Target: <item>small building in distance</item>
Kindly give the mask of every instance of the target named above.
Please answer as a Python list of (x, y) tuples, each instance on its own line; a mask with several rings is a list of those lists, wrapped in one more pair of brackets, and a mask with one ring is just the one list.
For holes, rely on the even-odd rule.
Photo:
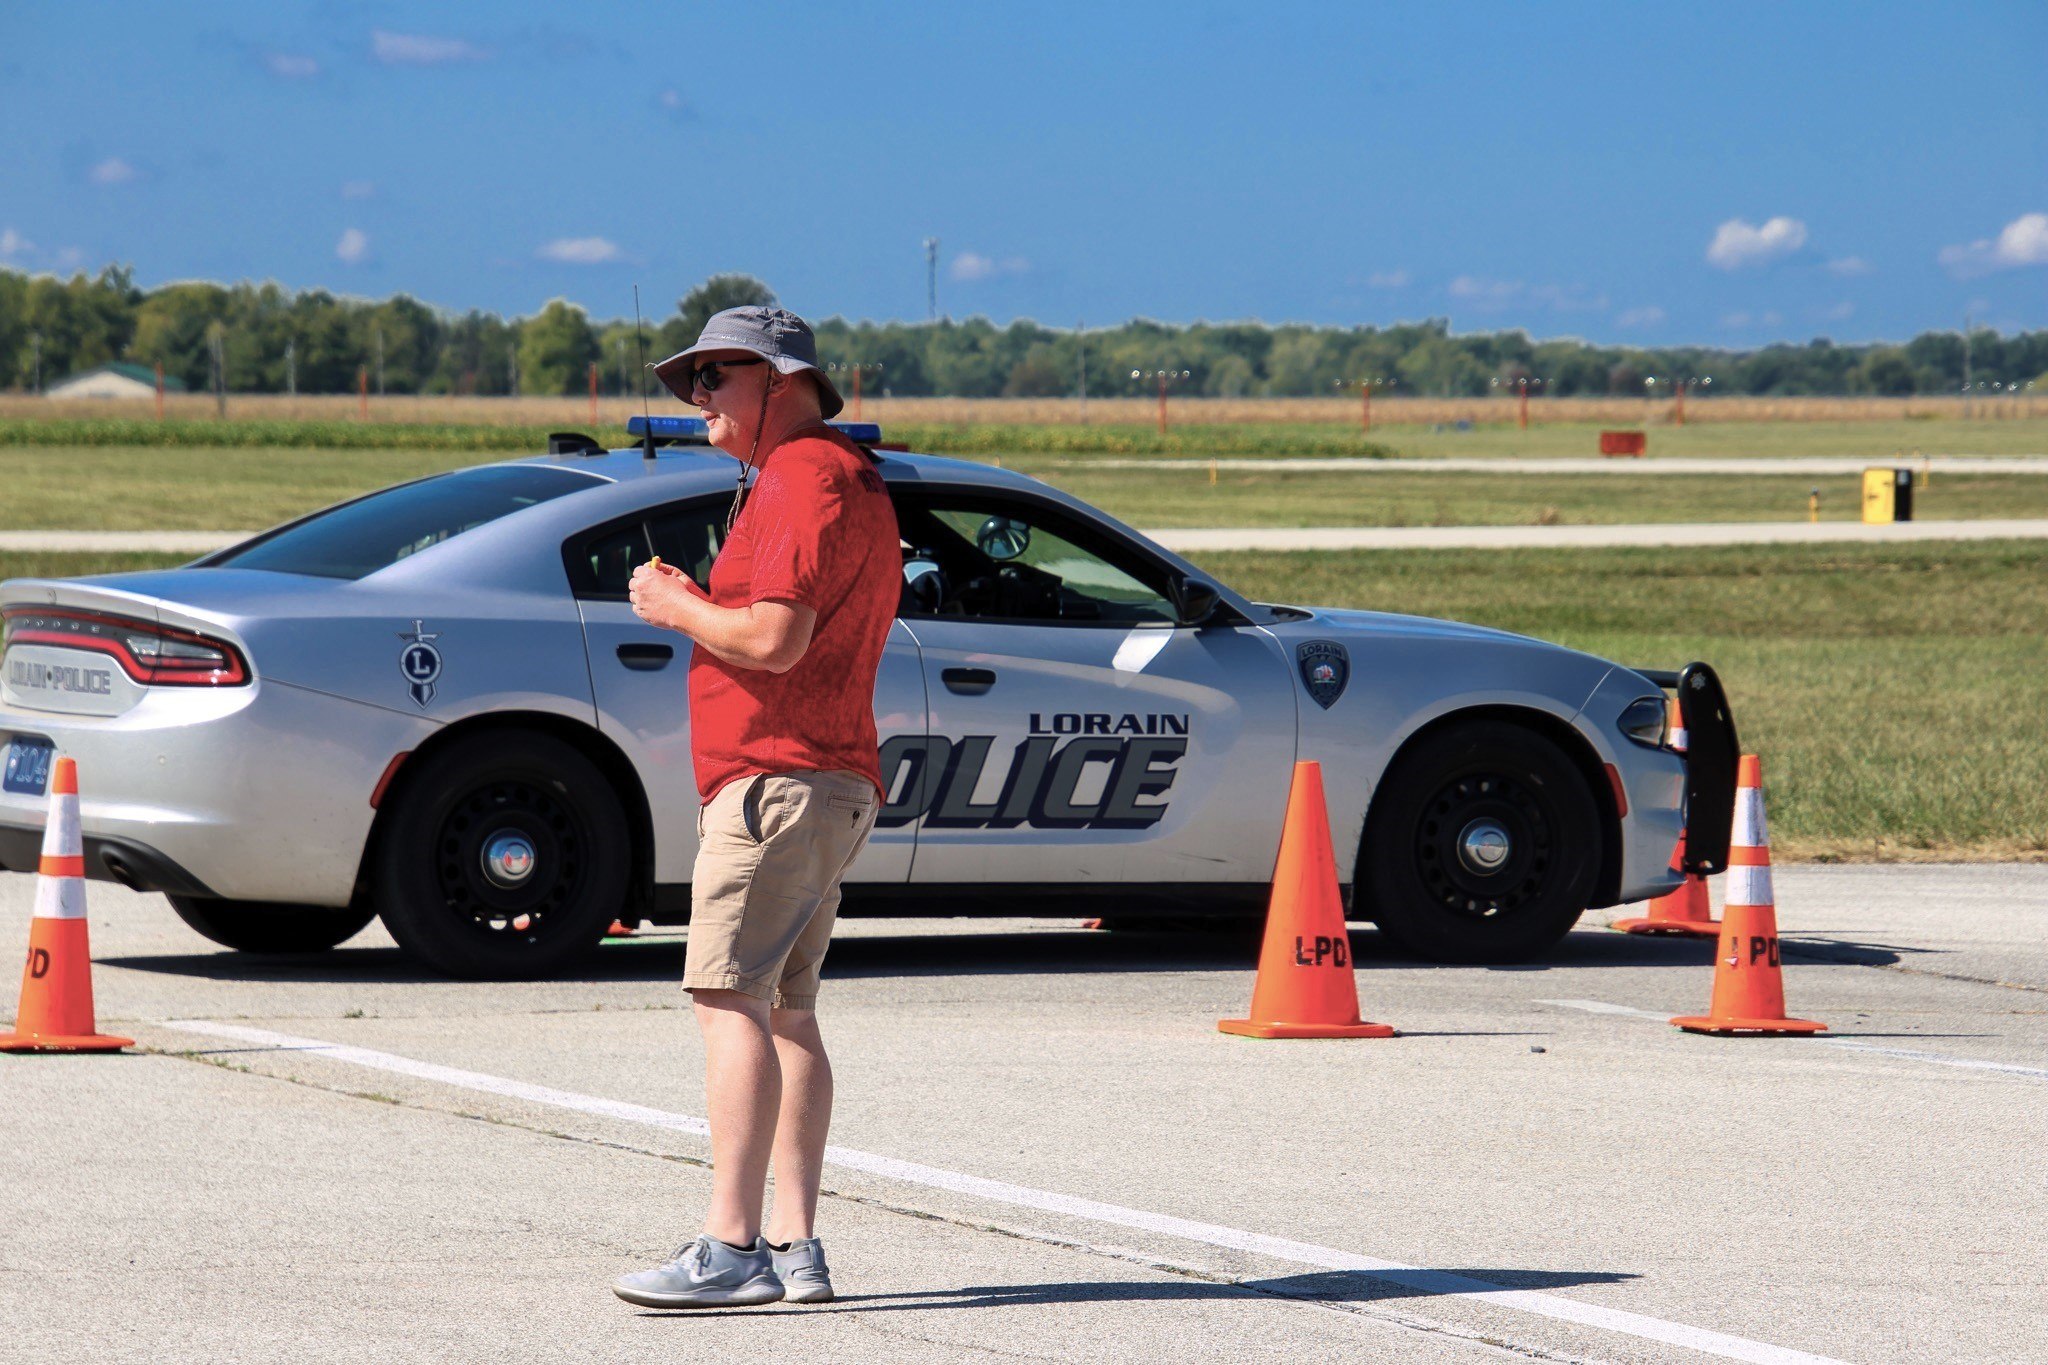
[[(154, 397), (156, 378), (152, 367), (134, 363), (117, 362), (101, 365), (68, 377), (47, 389), (45, 396), (52, 399), (85, 398), (123, 398), (146, 399)], [(186, 387), (180, 380), (166, 375), (164, 385), (166, 392), (184, 392)]]

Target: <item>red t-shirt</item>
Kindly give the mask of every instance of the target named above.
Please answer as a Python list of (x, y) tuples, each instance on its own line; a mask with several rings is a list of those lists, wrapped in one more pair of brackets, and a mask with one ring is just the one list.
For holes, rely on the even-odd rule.
[(769, 451), (709, 577), (709, 596), (716, 605), (736, 609), (767, 600), (807, 605), (817, 616), (809, 646), (795, 665), (782, 674), (733, 666), (698, 644), (693, 651), (688, 680), (693, 759), (700, 795), (705, 804), (732, 779), (769, 772), (848, 770), (867, 776), (881, 789), (873, 695), (883, 649), (899, 604), (902, 564), (896, 519), (882, 480), (867, 456), (835, 430), (821, 425), (802, 429)]

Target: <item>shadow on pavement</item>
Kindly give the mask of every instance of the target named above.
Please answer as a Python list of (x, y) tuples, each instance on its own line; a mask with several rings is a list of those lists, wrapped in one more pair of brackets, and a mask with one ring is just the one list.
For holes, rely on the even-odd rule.
[[(1161, 1302), (1238, 1299), (1254, 1294), (1337, 1303), (1360, 1303), (1481, 1293), (1500, 1289), (1541, 1290), (1634, 1280), (1637, 1274), (1609, 1272), (1560, 1272), (1494, 1268), (1472, 1269), (1418, 1268), (1404, 1271), (1372, 1272), (1332, 1272), (1231, 1282), (1182, 1277), (1153, 1281), (1086, 1281), (973, 1286), (904, 1294), (843, 1295), (812, 1311), (848, 1313), (1116, 1302)], [(722, 1311), (652, 1312), (644, 1316), (742, 1316), (787, 1314), (787, 1307)]]
[[(1258, 962), (1258, 926), (1246, 923), (1214, 930), (1129, 928), (1108, 932), (1080, 929), (841, 937), (834, 942), (825, 970), (828, 979), (1253, 970)], [(208, 951), (187, 954), (107, 955), (97, 959), (102, 965), (172, 975), (242, 982), (431, 983), (447, 979), (422, 969), (394, 947), (343, 947), (323, 953), (294, 955)], [(1700, 966), (1712, 962), (1714, 940), (1626, 935), (1600, 929), (1575, 930), (1538, 962), (1491, 965), (1478, 970), (1521, 973), (1590, 968)], [(679, 978), (683, 954), (681, 935), (665, 934), (644, 940), (612, 940), (566, 979), (600, 982), (657, 982)], [(1854, 965), (1886, 965), (1912, 950), (1851, 943), (1786, 940), (1787, 953)], [(1360, 970), (1438, 965), (1402, 953), (1373, 929), (1352, 928), (1353, 956)], [(1444, 965), (1444, 971), (1474, 970)]]

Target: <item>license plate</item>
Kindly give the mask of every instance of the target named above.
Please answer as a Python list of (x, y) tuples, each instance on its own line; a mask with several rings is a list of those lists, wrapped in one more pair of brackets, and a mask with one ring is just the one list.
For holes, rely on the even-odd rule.
[(55, 748), (50, 741), (30, 738), (16, 738), (8, 746), (5, 760), (4, 779), (0, 779), (0, 787), (9, 792), (37, 796), (45, 795)]

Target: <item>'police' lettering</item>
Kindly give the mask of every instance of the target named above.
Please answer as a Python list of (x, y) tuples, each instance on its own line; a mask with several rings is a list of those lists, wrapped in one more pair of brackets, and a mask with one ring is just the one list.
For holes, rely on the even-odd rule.
[[(1130, 830), (1150, 828), (1163, 820), (1169, 804), (1162, 799), (1173, 785), (1188, 747), (1185, 716), (1116, 717), (1105, 732), (1089, 733), (1089, 718), (1074, 712), (1071, 716), (1031, 717), (1033, 732), (1005, 756), (993, 752), (993, 736), (894, 736), (881, 746), (880, 765), (889, 797), (879, 815), (878, 826), (889, 829), (921, 822), (926, 829), (1005, 829), (1009, 828)], [(975, 801), (976, 788), (1000, 774), (1003, 778), (993, 800)], [(1075, 736), (1064, 741), (1045, 731)]]

